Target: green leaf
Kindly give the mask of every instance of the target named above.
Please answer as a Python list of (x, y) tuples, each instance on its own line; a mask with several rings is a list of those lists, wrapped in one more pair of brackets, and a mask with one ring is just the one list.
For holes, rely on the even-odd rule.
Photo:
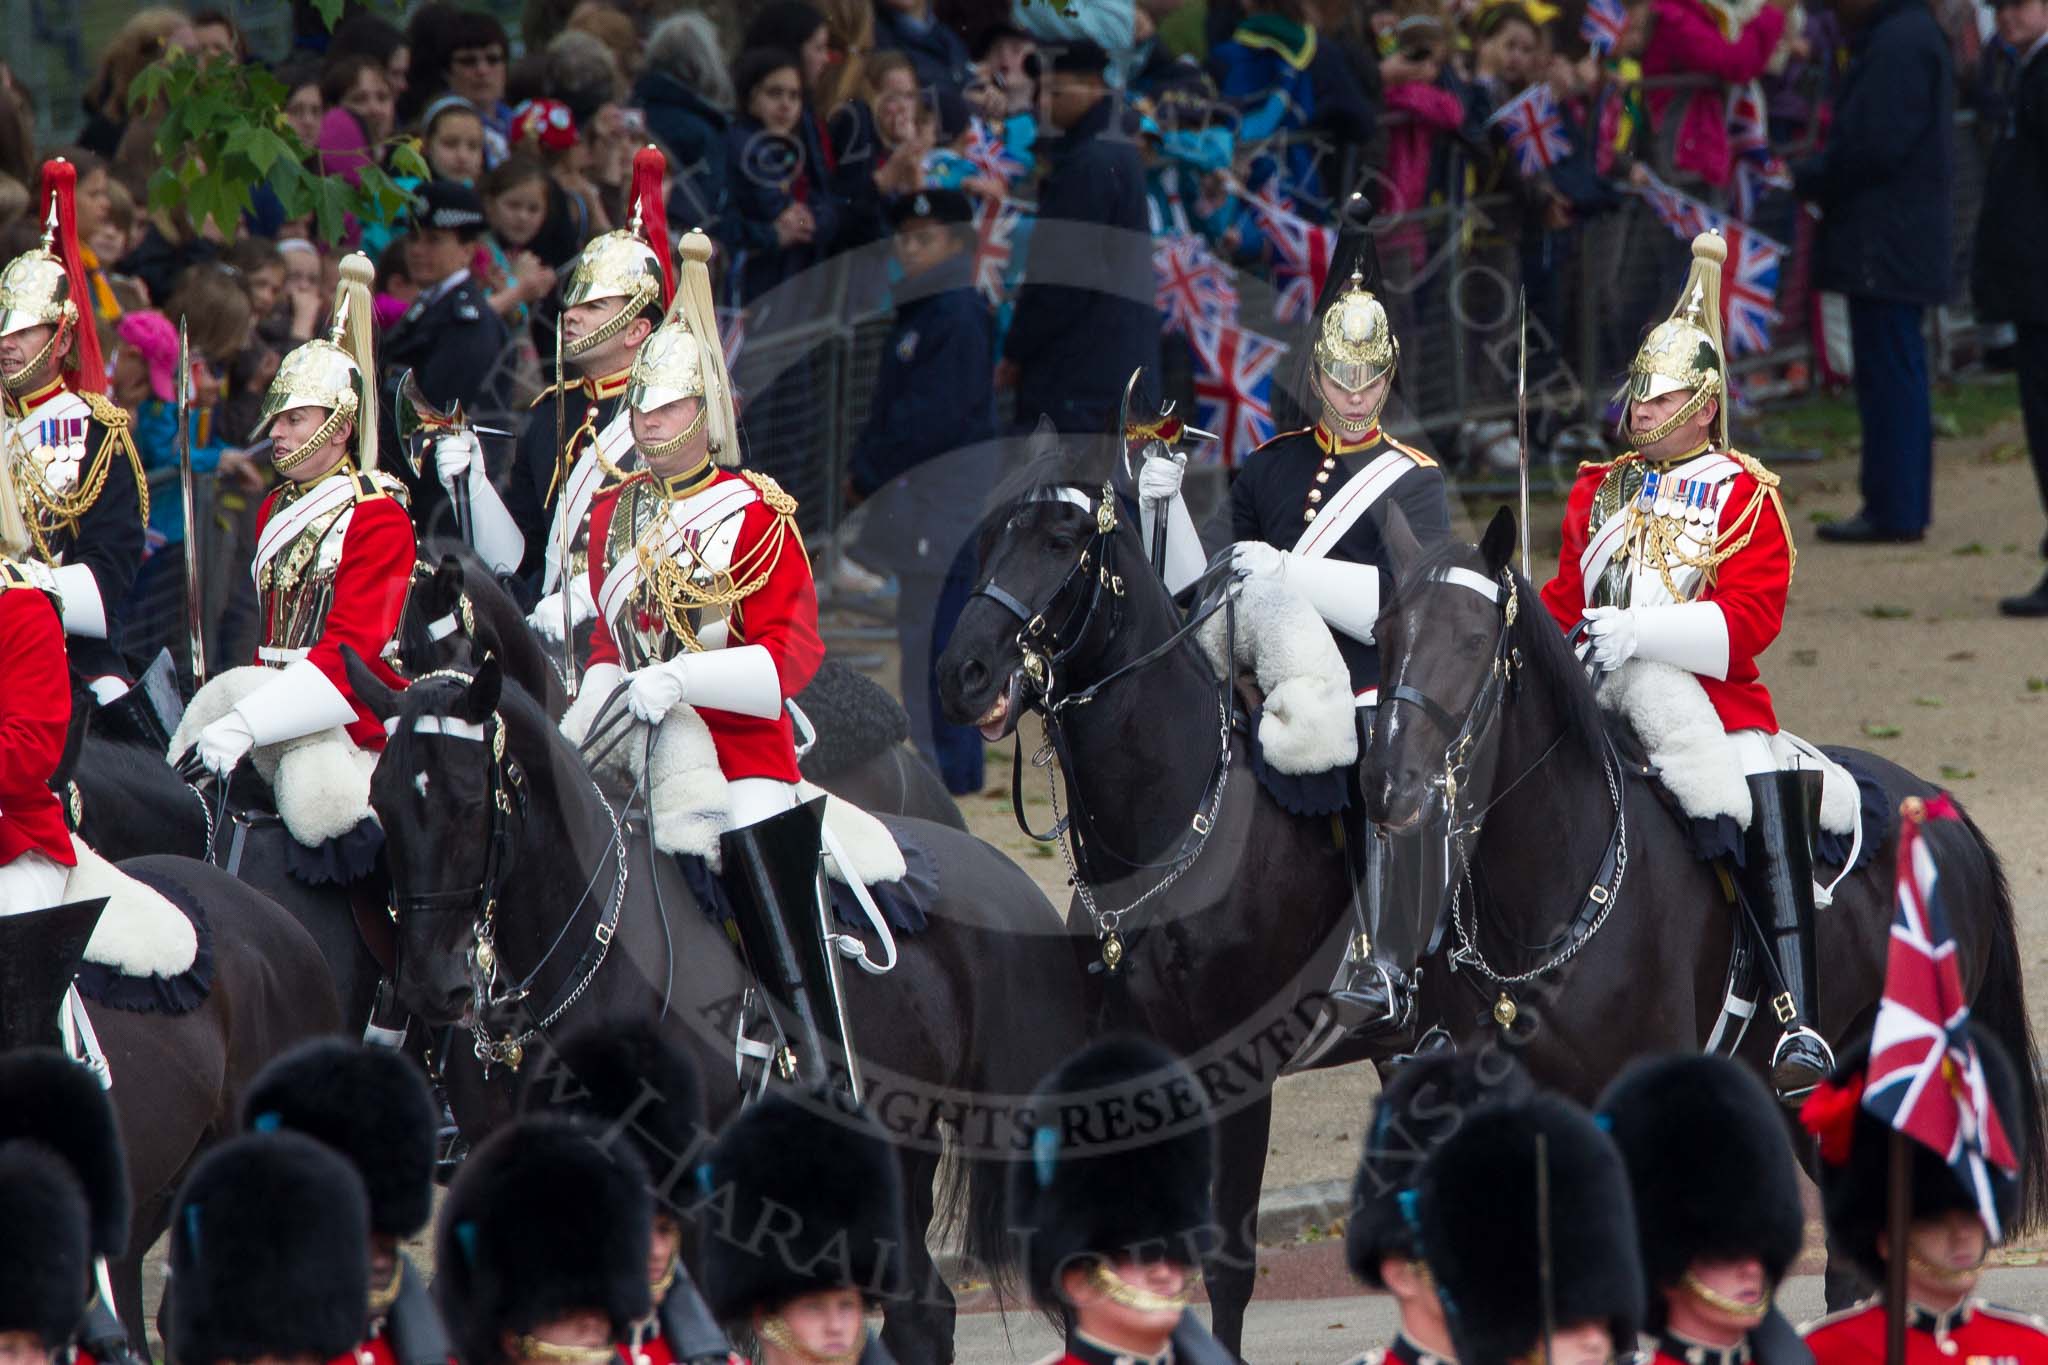
[(1974, 769), (1960, 767), (1947, 764), (1942, 764), (1939, 769), (1939, 773), (1942, 779), (1948, 781), (1955, 781), (1973, 779), (1978, 775)]
[(1893, 604), (1876, 604), (1862, 609), (1862, 614), (1872, 619), (1883, 620), (1906, 619), (1912, 617), (1914, 613), (1912, 608)]
[(1943, 699), (1937, 696), (1918, 696), (1912, 699), (1915, 706), (1927, 708), (1939, 708), (1945, 705)]
[(2030, 693), (2039, 693), (2048, 692), (2048, 678), (2030, 676), (2025, 681), (2026, 690)]
[(1989, 552), (1982, 543), (1974, 541), (1958, 547), (1951, 551), (1952, 555), (1960, 557), (1985, 555)]
[(327, 30), (332, 31), (341, 16), (344, 0), (312, 0), (313, 7)]
[(424, 158), (419, 141), (415, 138), (405, 138), (396, 142), (391, 149), (390, 161), (393, 168), (398, 175), (424, 180), (432, 179), (433, 171)]
[(1900, 737), (1903, 732), (1900, 726), (1893, 724), (1873, 722), (1865, 722), (1862, 727), (1862, 732), (1866, 737), (1874, 739), (1888, 739)]

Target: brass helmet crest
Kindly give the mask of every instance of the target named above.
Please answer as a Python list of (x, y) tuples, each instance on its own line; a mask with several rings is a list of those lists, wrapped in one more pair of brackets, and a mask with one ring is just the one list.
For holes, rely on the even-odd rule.
[(375, 270), (365, 255), (353, 252), (342, 260), (330, 336), (304, 342), (284, 357), (264, 397), (255, 433), (260, 438), (282, 412), (303, 407), (325, 409), (330, 415), (308, 440), (292, 451), (274, 450), (273, 463), (281, 471), (288, 471), (322, 446), (344, 422), (353, 422), (358, 465), (366, 470), (375, 466), (376, 399), (370, 338), (374, 323), (370, 292)]
[[(708, 267), (713, 245), (701, 231), (692, 230), (681, 239), (682, 264), (675, 299), (667, 317), (636, 353), (624, 398), (629, 409), (644, 413), (693, 396), (704, 402), (698, 423), (709, 422), (711, 456), (724, 466), (739, 463), (734, 405), (711, 293)], [(677, 446), (697, 433), (698, 422), (668, 444)]]
[(58, 227), (56, 203), (53, 199), (49, 206), (41, 245), (11, 260), (0, 271), (0, 336), (10, 335), (34, 326), (58, 324), (78, 316), (76, 303), (71, 299), (67, 270), (56, 249)]
[[(1725, 354), (1721, 331), (1720, 276), (1727, 245), (1717, 232), (1704, 232), (1693, 238), (1693, 263), (1672, 315), (1651, 329), (1631, 362), (1622, 396), (1628, 404), (1687, 390), (1693, 395), (1674, 415), (1652, 432), (1632, 434), (1638, 445), (1656, 441), (1685, 423), (1711, 400), (1721, 400), (1715, 423), (1717, 444), (1727, 445), (1727, 420)], [(1626, 403), (1622, 421), (1627, 431)]]
[(649, 145), (635, 154), (630, 195), (633, 213), (627, 226), (595, 237), (576, 257), (563, 290), (563, 309), (612, 298), (623, 300), (616, 313), (591, 332), (564, 342), (564, 351), (572, 357), (584, 354), (618, 333), (651, 304), (666, 308), (671, 300), (673, 272), (668, 251), (668, 228), (661, 187), (667, 164), (659, 150)]
[(1357, 393), (1392, 370), (1398, 362), (1399, 350), (1385, 307), (1375, 295), (1364, 287), (1362, 275), (1354, 270), (1346, 290), (1325, 310), (1313, 353), (1319, 370), (1348, 392)]

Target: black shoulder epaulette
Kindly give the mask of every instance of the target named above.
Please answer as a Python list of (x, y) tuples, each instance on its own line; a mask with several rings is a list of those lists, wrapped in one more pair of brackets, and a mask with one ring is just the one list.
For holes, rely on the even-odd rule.
[(361, 502), (387, 497), (402, 501), (407, 490), (402, 481), (380, 470), (368, 470), (351, 469), (349, 475), (355, 490), (355, 502)]
[(34, 586), (20, 566), (11, 559), (0, 557), (0, 593), (13, 588)]

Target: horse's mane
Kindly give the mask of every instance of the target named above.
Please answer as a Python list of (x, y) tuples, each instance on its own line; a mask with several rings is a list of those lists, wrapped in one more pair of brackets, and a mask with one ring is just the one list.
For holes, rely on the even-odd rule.
[[(555, 765), (573, 756), (553, 753), (556, 747), (567, 745), (539, 702), (509, 677), (502, 682), (497, 710), (509, 727), (508, 749), (515, 751), (536, 741), (546, 753), (519, 753), (528, 780), (539, 794), (551, 794), (556, 787)], [(446, 670), (414, 681), (403, 693), (398, 722), (388, 739), (384, 754), (400, 771), (412, 771), (417, 765), (412, 750), (419, 742), (413, 723), (421, 716), (448, 716), (468, 685), (467, 675), (459, 670)]]
[[(1521, 666), (1542, 680), (1559, 724), (1590, 742), (1613, 728), (1612, 717), (1600, 707), (1594, 690), (1585, 675), (1585, 669), (1541, 599), (1533, 583), (1509, 566), (1518, 601), (1517, 619), (1511, 629), (1513, 646), (1520, 651)], [(1485, 572), (1483, 558), (1475, 548), (1454, 538), (1448, 538), (1427, 548), (1421, 558), (1404, 571), (1410, 581), (1426, 581), (1441, 569), (1456, 567)]]

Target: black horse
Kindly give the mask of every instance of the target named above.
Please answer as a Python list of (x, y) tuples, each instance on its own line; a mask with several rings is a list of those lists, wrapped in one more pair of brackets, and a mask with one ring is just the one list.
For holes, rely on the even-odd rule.
[(168, 1225), (172, 1203), (192, 1165), (211, 1144), (237, 1131), (243, 1091), (268, 1060), (304, 1040), (337, 1029), (340, 1017), (318, 949), (289, 914), (261, 892), (200, 861), (160, 854), (120, 861), (119, 869), (183, 907), (198, 907), (210, 928), (212, 979), (203, 1001), (184, 1013), (136, 1012), (89, 1002), (86, 1008), (113, 1075), (112, 1096), (127, 1156), (134, 1211), (125, 1255), (109, 1268), (118, 1314), (137, 1350), (145, 1342), (141, 1271), (145, 1255)]
[[(1468, 878), (1456, 897), (1445, 949), (1425, 969), (1423, 1007), (1463, 1044), (1500, 1036), (1543, 1082), (1588, 1102), (1629, 1059), (1645, 1052), (1702, 1047), (1719, 1015), (1739, 922), (1714, 867), (1696, 856), (1680, 819), (1631, 768), (1625, 735), (1613, 739), (1583, 667), (1526, 580), (1511, 570), (1515, 521), (1502, 510), (1476, 549), (1455, 542), (1423, 550), (1397, 526), (1391, 535), (1404, 592), (1379, 619), (1378, 636), (1391, 705), (1379, 717), (1368, 760), (1369, 814), (1396, 827), (1411, 824), (1428, 803), (1442, 803), (1448, 771)], [(1974, 1019), (2000, 1040), (2018, 1068), (2030, 1140), (2023, 1159), (2030, 1216), (2048, 1211), (2038, 1054), (2027, 1014), (2011, 898), (1998, 857), (1968, 819), (1929, 823)], [(1836, 1041), (1870, 1023), (1881, 991), (1893, 902), (1895, 831), (1887, 831), (1872, 860), (1842, 880), (1819, 917), (1822, 1032)], [(1938, 789), (1904, 769), (1865, 752), (1830, 750), (1881, 782), (1888, 807)], [(1759, 1025), (1743, 1035), (1738, 1056), (1763, 1070), (1776, 1030)], [(1595, 885), (1604, 887), (1604, 913), (1581, 915)], [(1841, 869), (1816, 860), (1823, 883)]]
[(1347, 945), (1350, 897), (1348, 872), (1328, 818), (1291, 814), (1254, 776), (1244, 733), (1223, 721), (1235, 708), (1229, 679), (1218, 676), (1151, 567), (1130, 518), (1120, 516), (1097, 463), (1079, 453), (1036, 460), (998, 502), (981, 544), (984, 587), (964, 610), (939, 664), (941, 696), (950, 720), (981, 725), (991, 738), (1014, 730), (1026, 706), (1051, 718), (1077, 870), (1071, 948), (1088, 969), (1090, 1026), (1144, 1030), (1184, 1056), (1221, 1112), (1215, 1208), (1223, 1239), (1204, 1270), (1216, 1338), (1236, 1351), (1256, 1273), (1256, 1209), (1268, 1147), (1273, 1081), (1304, 1041)]
[[(797, 703), (818, 731), (815, 744), (800, 763), (805, 778), (851, 804), (873, 813), (905, 815), (967, 830), (965, 819), (933, 766), (907, 742), (909, 723), (896, 699), (863, 675), (828, 656), (811, 683), (797, 697)], [(543, 704), (548, 715), (559, 720), (568, 705), (556, 659), (532, 630), (513, 599), (467, 547), (430, 541), (416, 570), (400, 630), (400, 662), (406, 673), (420, 677), (440, 667), (474, 668), (491, 652), (500, 658), (506, 678)]]
[[(388, 832), (386, 851), (399, 918), (398, 986), (402, 1001), (427, 1024), (461, 1023), (494, 1065), (450, 1057), (445, 1079), (458, 1122), (474, 1140), (511, 1113), (517, 1060), (595, 1015), (658, 1015), (708, 1079), (708, 1116), (718, 1124), (740, 1104), (732, 1035), (747, 977), (723, 930), (703, 912), (673, 860), (653, 852), (641, 828), (620, 829), (618, 808), (539, 706), (486, 659), (472, 679), (438, 674), (395, 694), (351, 657), (350, 682), (373, 712), (397, 723), (372, 780), (372, 802)], [(932, 855), (938, 891), (923, 931), (897, 936), (900, 959), (887, 975), (846, 972), (852, 1035), (859, 1041), (866, 1102), (899, 1140), (905, 1167), (914, 1302), (891, 1308), (884, 1335), (900, 1361), (950, 1360), (954, 1303), (922, 1240), (936, 1215), (961, 1220), (967, 1252), (992, 1267), (1009, 1264), (1002, 1205), (1004, 1167), (1030, 1146), (1017, 1114), (1038, 1077), (1080, 1040), (1075, 984), (1059, 918), (1029, 878), (989, 846), (943, 826), (891, 817), (886, 823)], [(956, 1162), (943, 1211), (933, 1184), (941, 1169), (941, 1130), (951, 1130)]]

